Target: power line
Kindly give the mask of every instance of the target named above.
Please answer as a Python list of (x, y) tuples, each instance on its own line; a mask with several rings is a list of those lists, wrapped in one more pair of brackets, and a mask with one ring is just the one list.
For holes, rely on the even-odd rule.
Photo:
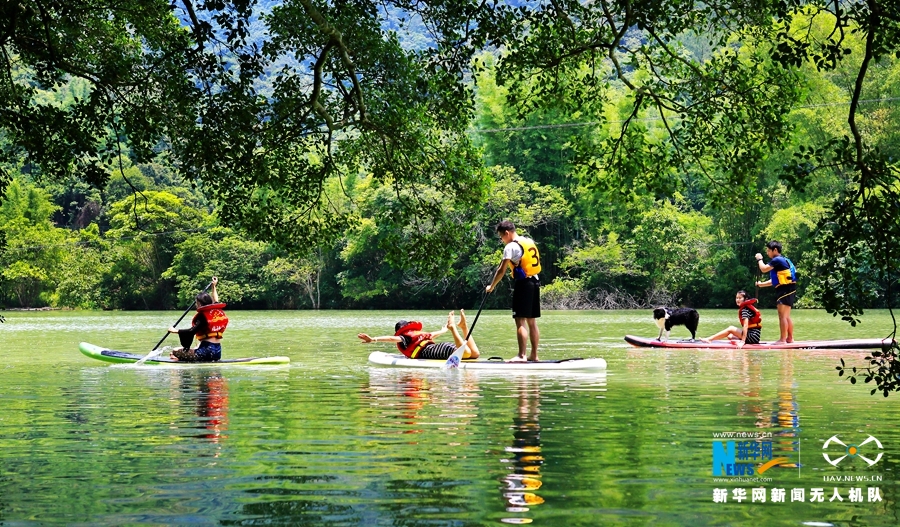
[(187, 229), (159, 232), (144, 233), (139, 235), (125, 237), (105, 238), (98, 240), (59, 243), (57, 244), (47, 244), (17, 247), (8, 247), (3, 248), (3, 252), (19, 252), (23, 251), (64, 247), (75, 247), (95, 244), (99, 242), (112, 242), (129, 241), (143, 238), (149, 236), (162, 236), (181, 233), (187, 233), (204, 232), (210, 230), (210, 228), (200, 228), (198, 229)]
[[(604, 124), (622, 124), (627, 120), (613, 120), (611, 121), (593, 121), (569, 123), (550, 124), (484, 129), (473, 129), (469, 131), (472, 133), (494, 133), (549, 129), (567, 128), (592, 126)], [(845, 101), (797, 106), (793, 109), (810, 109), (833, 106), (842, 106), (847, 104), (851, 101)], [(858, 104), (863, 104), (900, 101), (900, 97), (890, 97), (888, 98), (870, 99), (860, 100)], [(642, 118), (631, 119), (630, 122), (650, 122), (661, 121), (662, 119), (658, 117), (646, 117)]]

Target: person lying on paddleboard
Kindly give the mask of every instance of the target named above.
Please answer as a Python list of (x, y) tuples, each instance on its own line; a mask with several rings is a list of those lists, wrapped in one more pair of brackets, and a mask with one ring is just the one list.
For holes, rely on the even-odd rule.
[(738, 307), (738, 316), (741, 323), (741, 328), (731, 326), (723, 330), (708, 338), (701, 338), (700, 341), (707, 343), (713, 340), (725, 339), (734, 340), (738, 340), (736, 348), (741, 349), (745, 343), (754, 344), (760, 343), (761, 335), (761, 314), (754, 304), (758, 301), (755, 298), (747, 299), (747, 293), (742, 290), (737, 292), (735, 300)]
[[(417, 321), (410, 321), (400, 320), (395, 326), (395, 334), (391, 336), (372, 337), (363, 333), (357, 334), (364, 344), (375, 342), (395, 342), (399, 350), (408, 358), (421, 359), (447, 360), (453, 353), (456, 348), (463, 345), (463, 339), (459, 330), (465, 335), (468, 331), (464, 310), (460, 310), (460, 321), (457, 326), (454, 317), (454, 311), (449, 313), (446, 326), (434, 332), (422, 332), (422, 323)], [(469, 337), (468, 346), (464, 353), (463, 359), (476, 359), (480, 355), (473, 338)], [(434, 338), (447, 332), (452, 332), (454, 343), (445, 342), (435, 343)]]
[[(227, 305), (219, 302), (216, 286), (218, 281), (217, 277), (213, 277), (211, 293), (201, 292), (196, 297), (196, 306), (197, 312), (193, 318), (190, 328), (179, 330), (173, 327), (168, 328), (169, 333), (177, 333), (181, 343), (181, 347), (173, 349), (170, 355), (171, 359), (188, 362), (213, 362), (221, 359), (221, 340), (228, 323), (228, 318), (222, 309)], [(194, 349), (189, 348), (195, 338), (199, 343), (198, 347)]]

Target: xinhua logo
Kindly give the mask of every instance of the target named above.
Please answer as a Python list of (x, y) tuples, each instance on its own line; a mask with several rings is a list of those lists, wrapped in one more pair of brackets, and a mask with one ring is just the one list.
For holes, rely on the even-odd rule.
[(780, 465), (789, 461), (787, 457), (773, 457), (771, 441), (758, 442), (754, 441), (714, 441), (712, 445), (712, 455), (713, 459), (712, 470), (713, 476), (750, 476), (762, 474), (774, 466)]
[(826, 453), (823, 452), (823, 456), (827, 462), (833, 466), (837, 466), (841, 461), (848, 457), (853, 458), (859, 458), (866, 462), (870, 466), (876, 464), (881, 458), (883, 453), (879, 452), (873, 461), (860, 453), (862, 447), (873, 441), (879, 450), (883, 449), (882, 445), (878, 439), (873, 436), (869, 435), (867, 439), (858, 445), (854, 444), (847, 445), (843, 442), (835, 435), (828, 439), (823, 446), (823, 450), (828, 449), (832, 443), (837, 443), (845, 448), (844, 455), (833, 459)]

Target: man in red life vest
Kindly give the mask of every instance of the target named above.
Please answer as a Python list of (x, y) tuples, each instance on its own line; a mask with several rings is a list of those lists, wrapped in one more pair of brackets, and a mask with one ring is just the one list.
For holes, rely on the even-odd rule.
[[(213, 362), (221, 359), (221, 340), (228, 323), (228, 318), (222, 309), (227, 305), (219, 302), (217, 292), (217, 277), (213, 277), (211, 293), (201, 293), (196, 296), (196, 304), (197, 312), (193, 318), (191, 328), (179, 330), (173, 327), (168, 328), (169, 333), (178, 333), (182, 347), (172, 350), (170, 357), (175, 360), (190, 362)], [(194, 349), (189, 348), (195, 338), (199, 343), (198, 347)]]
[(758, 299), (747, 299), (747, 293), (742, 290), (736, 293), (736, 303), (738, 306), (738, 317), (741, 324), (740, 328), (731, 326), (708, 338), (701, 338), (700, 341), (708, 343), (713, 340), (717, 340), (726, 338), (734, 340), (738, 340), (737, 347), (742, 348), (745, 343), (754, 344), (759, 344), (761, 337), (761, 313), (754, 305)]
[[(459, 330), (465, 335), (468, 331), (464, 311), (460, 309), (460, 323), (456, 324), (454, 318), (454, 313), (450, 311), (445, 327), (433, 332), (422, 332), (422, 323), (417, 321), (409, 321), (401, 320), (395, 326), (395, 334), (391, 336), (372, 337), (363, 333), (357, 334), (364, 344), (375, 342), (392, 342), (396, 344), (400, 352), (409, 358), (420, 359), (447, 360), (453, 353), (457, 347), (462, 346), (463, 340)], [(463, 358), (468, 359), (476, 359), (480, 355), (474, 339), (470, 337)], [(445, 342), (435, 343), (434, 338), (448, 331), (454, 336), (454, 343)]]

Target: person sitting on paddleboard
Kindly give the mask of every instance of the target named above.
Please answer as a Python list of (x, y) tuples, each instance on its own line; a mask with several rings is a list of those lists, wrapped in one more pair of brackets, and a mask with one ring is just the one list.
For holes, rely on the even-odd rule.
[[(395, 326), (395, 334), (391, 336), (372, 337), (363, 333), (357, 334), (364, 344), (375, 342), (395, 342), (399, 350), (408, 358), (419, 359), (447, 360), (453, 353), (456, 348), (463, 345), (463, 338), (460, 334), (460, 329), (463, 335), (468, 332), (464, 311), (460, 309), (460, 321), (458, 325), (455, 323), (453, 311), (449, 313), (446, 326), (437, 331), (431, 332), (422, 332), (422, 323), (417, 321), (410, 321), (400, 320)], [(473, 338), (469, 337), (468, 346), (464, 353), (463, 359), (476, 359), (480, 355)], [(455, 343), (444, 342), (438, 343), (434, 342), (434, 338), (448, 331), (452, 333)]]
[(731, 340), (738, 340), (737, 345), (738, 349), (742, 348), (745, 343), (754, 344), (759, 344), (761, 337), (761, 314), (754, 304), (758, 301), (755, 298), (747, 299), (747, 293), (742, 290), (737, 292), (735, 300), (738, 307), (738, 316), (742, 326), (740, 328), (731, 326), (708, 338), (701, 338), (700, 341), (708, 343), (713, 340), (717, 340), (727, 338)]
[[(202, 292), (196, 296), (196, 306), (197, 312), (192, 320), (191, 328), (179, 330), (173, 327), (168, 328), (169, 333), (178, 333), (182, 347), (173, 349), (170, 356), (174, 360), (189, 362), (213, 362), (221, 359), (221, 340), (228, 323), (228, 318), (222, 309), (227, 305), (219, 302), (216, 287), (218, 282), (217, 277), (213, 277), (211, 293)], [(189, 348), (195, 338), (199, 342), (199, 346), (194, 349)]]

